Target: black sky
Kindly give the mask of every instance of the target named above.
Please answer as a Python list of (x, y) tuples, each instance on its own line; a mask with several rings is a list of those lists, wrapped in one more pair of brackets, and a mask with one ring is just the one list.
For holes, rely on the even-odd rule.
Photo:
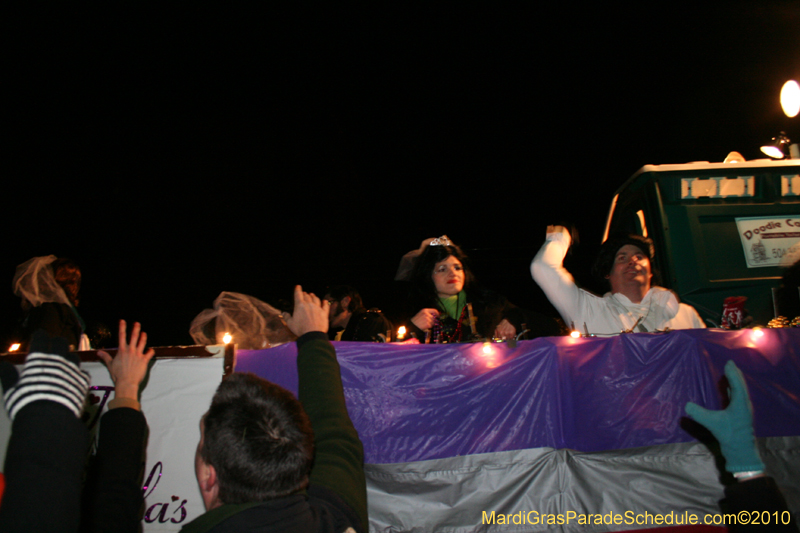
[[(469, 252), (481, 281), (524, 307), (540, 307), (545, 301), (527, 273), (527, 264), (542, 241), (545, 224), (562, 221), (576, 224), (584, 240), (575, 267), (596, 248), (612, 194), (642, 165), (721, 160), (733, 149), (750, 159), (761, 157), (758, 145), (781, 130), (800, 138), (798, 122), (782, 115), (777, 97), (784, 80), (800, 78), (800, 4), (795, 1), (743, 2), (708, 3), (690, 10), (644, 3), (634, 8), (556, 6), (507, 10), (488, 3), (461, 3), (424, 10), (402, 6), (292, 7), (246, 12), (225, 11), (143, 12), (134, 4), (117, 5), (100, 11), (46, 13), (36, 7), (3, 17), (13, 25), (5, 56), (5, 159), (3, 184), (8, 238), (1, 269), (9, 285), (16, 265), (34, 256), (52, 254), (73, 258), (84, 270), (82, 314), (110, 325), (117, 319), (141, 320), (156, 345), (189, 344), (188, 323), (224, 289), (266, 298), (288, 297), (295, 282), (321, 292), (327, 284), (350, 283), (360, 286), (368, 304), (394, 309), (392, 279), (399, 257), (425, 238), (446, 233)], [(9, 339), (20, 316), (19, 301), (8, 289), (2, 299), (1, 343)]]

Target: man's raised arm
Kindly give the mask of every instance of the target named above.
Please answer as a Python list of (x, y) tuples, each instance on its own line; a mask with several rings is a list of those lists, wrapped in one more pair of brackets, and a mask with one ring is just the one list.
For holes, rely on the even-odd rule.
[(533, 278), (545, 293), (551, 303), (558, 311), (568, 327), (580, 314), (581, 301), (583, 295), (575, 283), (574, 278), (563, 266), (563, 261), (571, 243), (571, 237), (568, 230), (562, 226), (548, 226), (547, 229), (545, 242), (533, 260), (530, 269)]
[(299, 399), (309, 418), (314, 432), (315, 450), (315, 460), (310, 479), (311, 485), (321, 485), (333, 491), (354, 510), (361, 522), (361, 526), (364, 531), (368, 530), (365, 475), (363, 468), (363, 447), (346, 409), (339, 364), (333, 347), (327, 338), (329, 302), (302, 291), (298, 285), (295, 289), (295, 301), (293, 315), (287, 319), (287, 325), (297, 335), (299, 391)]

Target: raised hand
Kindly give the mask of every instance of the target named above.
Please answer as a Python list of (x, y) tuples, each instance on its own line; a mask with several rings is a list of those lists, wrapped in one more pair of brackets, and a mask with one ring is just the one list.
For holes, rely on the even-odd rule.
[(308, 332), (317, 331), (325, 333), (328, 331), (330, 302), (326, 300), (322, 300), (312, 293), (303, 293), (301, 285), (296, 285), (294, 295), (294, 309), (293, 314), (286, 319), (287, 325), (292, 332), (299, 337)]
[(570, 233), (566, 227), (558, 225), (548, 225), (546, 229), (546, 235), (562, 233), (565, 234), (569, 237)]
[(726, 460), (726, 469), (730, 472), (761, 471), (765, 468), (756, 450), (753, 426), (753, 410), (743, 375), (733, 361), (729, 360), (726, 364), (724, 371), (730, 385), (730, 403), (726, 409), (717, 411), (706, 409), (692, 402), (688, 402), (685, 407), (686, 413), (709, 430), (719, 442), (722, 453)]
[(148, 365), (155, 352), (152, 348), (145, 352), (147, 336), (145, 332), (140, 332), (141, 326), (138, 322), (134, 323), (129, 344), (127, 340), (127, 329), (125, 320), (120, 320), (119, 327), (119, 346), (117, 354), (112, 358), (106, 351), (99, 351), (98, 355), (107, 366), (115, 386), (115, 397), (120, 398), (129, 398), (137, 400), (139, 387), (147, 372)]

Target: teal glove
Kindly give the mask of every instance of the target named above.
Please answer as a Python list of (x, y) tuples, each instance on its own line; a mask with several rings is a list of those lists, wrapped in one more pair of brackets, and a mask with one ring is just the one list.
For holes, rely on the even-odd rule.
[(726, 364), (724, 370), (730, 385), (730, 403), (726, 409), (719, 411), (708, 410), (692, 402), (688, 402), (685, 407), (686, 413), (709, 430), (719, 442), (723, 456), (726, 460), (726, 469), (731, 473), (751, 471), (763, 471), (764, 467), (755, 445), (753, 425), (753, 410), (743, 375), (733, 361), (729, 360)]

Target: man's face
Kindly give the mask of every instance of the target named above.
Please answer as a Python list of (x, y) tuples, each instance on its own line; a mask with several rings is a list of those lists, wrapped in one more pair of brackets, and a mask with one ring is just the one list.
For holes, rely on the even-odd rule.
[(197, 446), (196, 450), (195, 459), (195, 468), (196, 474), (199, 478), (200, 467), (204, 461), (203, 461), (202, 457), (201, 452), (204, 442), (204, 415), (201, 419), (200, 424), (200, 439)]
[(200, 439), (196, 450), (195, 459), (195, 467), (196, 477), (201, 488), (201, 495), (203, 499), (206, 510), (210, 510), (211, 500), (202, 488), (207, 475), (208, 475), (208, 465), (202, 457), (201, 451), (204, 444), (204, 425), (205, 413), (200, 422)]
[(346, 308), (349, 303), (349, 297), (345, 299), (348, 302), (334, 300), (330, 295), (326, 295), (324, 299), (330, 301), (329, 316), (329, 327), (333, 328), (338, 327), (345, 327), (349, 315), (344, 312), (346, 312)]
[(635, 246), (628, 244), (623, 246), (617, 251), (611, 271), (608, 277), (611, 287), (612, 293), (620, 293), (627, 294), (629, 288), (638, 289), (644, 287), (645, 291), (649, 290), (652, 276), (650, 261), (647, 256), (642, 250)]

